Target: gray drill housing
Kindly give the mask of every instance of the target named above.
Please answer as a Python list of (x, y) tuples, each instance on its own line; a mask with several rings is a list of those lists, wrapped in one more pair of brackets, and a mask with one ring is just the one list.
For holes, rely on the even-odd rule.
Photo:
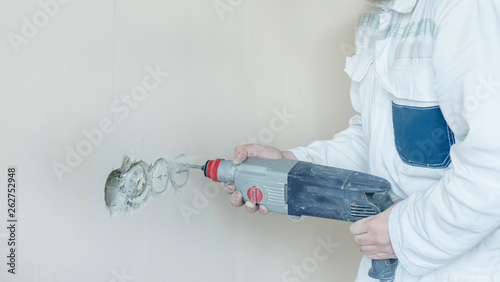
[(236, 166), (231, 161), (223, 160), (219, 165), (217, 175), (219, 182), (233, 182), (237, 190), (241, 192), (245, 200), (248, 201), (247, 190), (254, 186), (260, 189), (263, 194), (263, 199), (258, 203), (268, 207), (269, 211), (298, 216), (304, 215), (334, 219), (352, 222), (370, 216), (378, 214), (392, 205), (392, 201), (389, 195), (390, 185), (385, 179), (369, 174), (338, 168), (313, 164), (308, 162), (284, 159), (270, 159), (250, 158), (241, 164)]
[(237, 190), (241, 192), (246, 202), (249, 200), (246, 192), (249, 188), (255, 186), (261, 190), (263, 194), (263, 199), (259, 204), (265, 205), (270, 211), (284, 214), (288, 214), (286, 188), (287, 186), (288, 174), (293, 167), (299, 162), (295, 160), (279, 159), (276, 160), (270, 159), (249, 158), (241, 164), (236, 166), (231, 161), (223, 160), (219, 165), (217, 177), (222, 182), (233, 182)]

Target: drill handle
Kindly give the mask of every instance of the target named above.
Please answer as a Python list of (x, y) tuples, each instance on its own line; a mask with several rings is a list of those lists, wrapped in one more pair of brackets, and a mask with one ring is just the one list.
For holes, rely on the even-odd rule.
[[(389, 193), (391, 186), (387, 180), (376, 176), (354, 171), (302, 162), (298, 162), (291, 170), (288, 175), (287, 199), (288, 205), (288, 214), (300, 216), (304, 215), (353, 222), (379, 213), (389, 208), (393, 203)], [(369, 271), (369, 276), (384, 282), (390, 282), (394, 280), (397, 263), (397, 259), (389, 259), (385, 260), (372, 260), (372, 267)]]

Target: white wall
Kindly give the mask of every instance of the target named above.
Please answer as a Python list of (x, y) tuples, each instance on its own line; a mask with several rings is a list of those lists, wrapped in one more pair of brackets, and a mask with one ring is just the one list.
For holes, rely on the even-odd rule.
[[(196, 189), (202, 191), (210, 182), (195, 171), (182, 194), (169, 191), (159, 198), (153, 199), (138, 214), (111, 218), (104, 206), (104, 183), (110, 171), (119, 166), (123, 155), (128, 152), (149, 162), (159, 157), (173, 157), (183, 152), (195, 162), (218, 157), (231, 158), (234, 146), (252, 139), (284, 149), (307, 144), (315, 139), (327, 139), (347, 126), (348, 118), (353, 114), (348, 97), (349, 81), (343, 70), (346, 55), (350, 55), (357, 15), (365, 4), (361, 1), (291, 0), (220, 1), (236, 5), (220, 19), (213, 5), (213, 0), (83, 1), (72, 0), (68, 3), (49, 6), (52, 15), (48, 16), (36, 1), (0, 1), (0, 91), (2, 108), (0, 115), (0, 146), (2, 185), (6, 187), (7, 165), (17, 165), (17, 275), (8, 274), (4, 262), (0, 268), (1, 281), (266, 281), (285, 281), (281, 277), (295, 265), (306, 263), (301, 281), (353, 281), (360, 255), (348, 231), (348, 223), (309, 218), (298, 223), (292, 222), (285, 216), (276, 214), (262, 216), (231, 207), (227, 195), (222, 191), (205, 205), (195, 205), (198, 213), (184, 218), (179, 208), (193, 205)], [(143, 82), (148, 67), (170, 73), (128, 115), (110, 110), (111, 104)], [(104, 136), (76, 166), (58, 177), (52, 166), (55, 162), (66, 165), (67, 147), (74, 149), (87, 139), (82, 132), (95, 130), (106, 120), (113, 120), (114, 130)], [(1, 189), (0, 261), (5, 262), (7, 254), (7, 187)], [(269, 127), (274, 117), (285, 108), (294, 118), (283, 128)], [(327, 239), (337, 244), (332, 254), (320, 249), (320, 255), (329, 255), (319, 263), (314, 252)], [(29, 30), (24, 18), (42, 27)]]

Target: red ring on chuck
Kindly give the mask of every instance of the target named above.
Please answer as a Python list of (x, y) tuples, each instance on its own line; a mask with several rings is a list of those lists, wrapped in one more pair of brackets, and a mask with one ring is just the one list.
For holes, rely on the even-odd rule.
[(206, 169), (206, 176), (216, 182), (219, 182), (217, 174), (218, 174), (218, 169), (220, 162), (224, 159), (215, 159), (217, 160), (212, 160), (208, 162)]

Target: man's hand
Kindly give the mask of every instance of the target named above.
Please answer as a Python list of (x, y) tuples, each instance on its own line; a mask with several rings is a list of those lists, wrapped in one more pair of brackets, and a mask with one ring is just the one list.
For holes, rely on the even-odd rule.
[[(294, 155), (289, 151), (282, 151), (274, 147), (255, 144), (248, 144), (235, 147), (233, 164), (238, 165), (245, 161), (248, 158), (254, 157), (256, 158), (279, 159), (296, 159)], [(230, 201), (233, 206), (238, 207), (245, 205), (248, 212), (253, 213), (257, 211), (264, 215), (270, 212), (267, 207), (262, 205), (255, 205), (249, 201), (245, 202), (243, 200), (243, 196), (239, 191), (235, 191), (235, 187), (233, 183), (225, 183), (224, 191), (232, 195)]]
[(354, 235), (354, 239), (357, 245), (359, 246), (361, 251), (370, 259), (387, 259), (398, 258), (394, 252), (389, 235), (388, 224), (389, 215), (395, 204), (380, 214), (360, 220), (352, 224), (349, 231)]

